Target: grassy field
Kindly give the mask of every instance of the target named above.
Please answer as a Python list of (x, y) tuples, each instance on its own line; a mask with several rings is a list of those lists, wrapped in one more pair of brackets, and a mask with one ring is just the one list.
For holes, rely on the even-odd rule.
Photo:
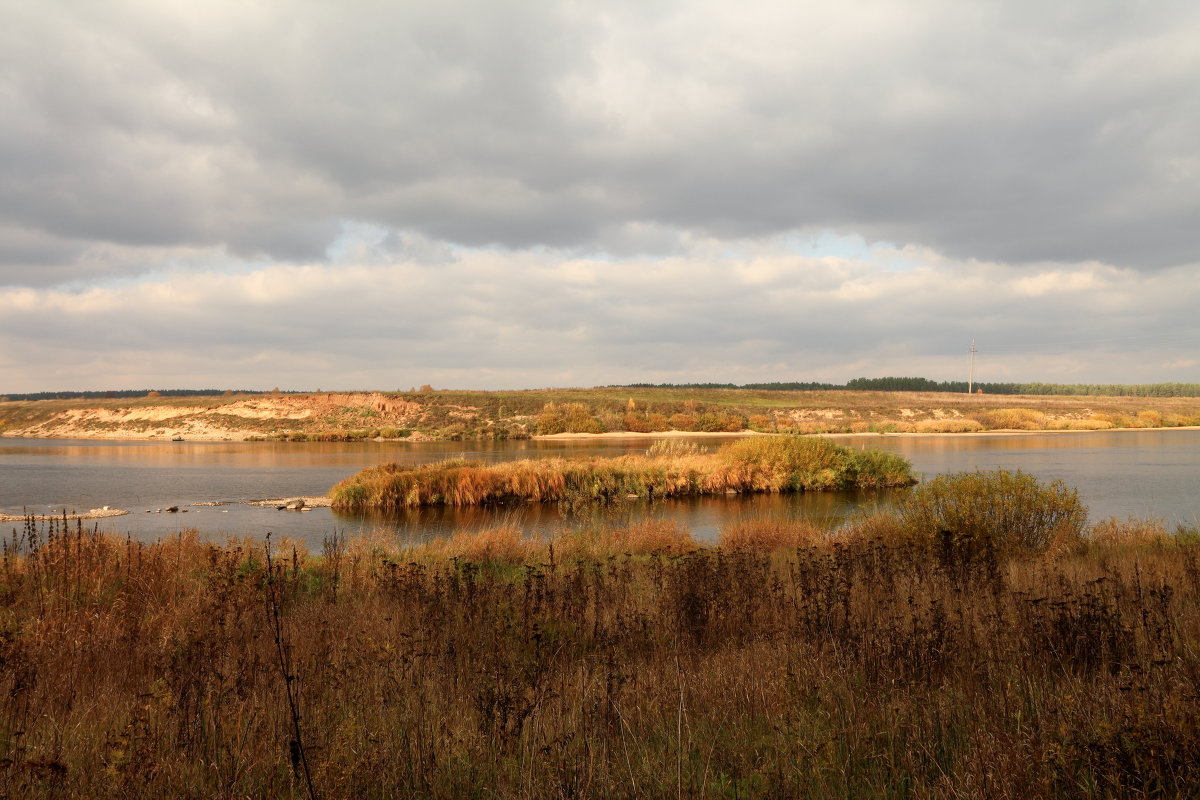
[[(152, 545), (65, 528), (25, 526), (5, 544), (0, 591), (0, 796), (26, 798), (400, 797), (455, 798), (1189, 797), (1200, 781), (1200, 549), (1195, 532), (1171, 534), (1153, 523), (1108, 521), (1084, 531), (1077, 499), (1063, 486), (1039, 486), (1018, 473), (957, 476), (885, 516), (858, 519), (832, 537), (800, 523), (747, 522), (723, 532), (719, 547), (702, 547), (668, 523), (644, 523), (626, 529), (564, 532), (545, 542), (503, 529), (407, 549), (388, 539), (329, 540), (319, 555), (287, 541), (205, 544), (187, 533)], [(983, 499), (987, 514), (965, 513)]]
[(1096, 430), (1200, 425), (1200, 397), (1159, 397), (972, 395), (950, 393), (653, 388), (594, 388), (514, 391), (436, 391), (241, 395), (0, 402), (0, 433), (59, 437), (202, 438), (324, 440), (376, 438), (502, 439), (561, 433), (642, 432), (726, 432), (748, 430), (773, 433), (950, 432), (966, 433), (990, 430)]
[(378, 510), (388, 511), (434, 505), (462, 506), (522, 502), (571, 502), (621, 499), (630, 496), (655, 498), (743, 493), (818, 491), (857, 488), (888, 488), (915, 484), (909, 462), (900, 455), (883, 451), (850, 449), (817, 437), (786, 436), (743, 439), (729, 443), (710, 453), (680, 441), (660, 442), (643, 455), (585, 459), (530, 459), (491, 464), (454, 460), (411, 466), (390, 463), (367, 468), (334, 486), (329, 493), (335, 509), (349, 511)]

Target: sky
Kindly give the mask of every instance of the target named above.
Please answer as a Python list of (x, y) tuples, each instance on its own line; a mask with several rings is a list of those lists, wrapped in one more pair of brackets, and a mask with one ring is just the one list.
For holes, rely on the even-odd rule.
[(1145, 383), (1200, 380), (1200, 3), (1122, 0), (851, 0), (407, 1), (0, 1), (0, 393), (143, 388), (354, 389), (567, 387), (646, 382), (844, 381), (854, 377), (911, 376), (965, 381), (974, 339), (976, 381)]

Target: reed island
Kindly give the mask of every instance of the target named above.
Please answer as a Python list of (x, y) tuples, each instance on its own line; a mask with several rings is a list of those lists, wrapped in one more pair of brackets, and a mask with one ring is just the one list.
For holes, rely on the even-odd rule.
[(530, 459), (492, 464), (457, 459), (407, 467), (392, 463), (370, 467), (334, 486), (330, 493), (334, 509), (347, 511), (376, 510), (386, 511), (433, 505), (463, 506), (523, 502), (562, 502), (754, 493), (769, 493), (900, 487), (915, 483), (910, 463), (898, 454), (879, 450), (849, 448), (818, 437), (782, 436), (739, 439), (710, 452), (693, 442), (661, 441), (642, 455), (584, 459)]

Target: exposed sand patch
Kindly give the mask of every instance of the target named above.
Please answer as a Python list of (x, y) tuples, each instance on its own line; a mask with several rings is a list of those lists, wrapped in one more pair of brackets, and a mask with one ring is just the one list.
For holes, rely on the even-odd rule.
[(301, 497), (293, 496), (294, 497), (250, 501), (245, 504), (250, 505), (264, 507), (276, 507), (293, 503), (298, 500), (303, 502), (305, 507), (331, 507), (331, 498), (324, 496), (305, 496)]
[(277, 432), (319, 432), (324, 430), (378, 428), (412, 429), (426, 408), (419, 403), (372, 392), (293, 395), (260, 395), (221, 403), (176, 405), (171, 404), (83, 406), (61, 410), (42, 420), (6, 430), (3, 435), (10, 437), (108, 439), (181, 439), (192, 441), (242, 440), (250, 436), (267, 436)]
[(23, 515), (0, 514), (0, 523), (24, 521), (27, 517), (32, 517), (35, 521), (66, 520), (70, 521), (79, 520), (89, 520), (122, 516), (131, 513), (126, 510), (106, 508), (101, 508), (82, 513), (35, 514)]

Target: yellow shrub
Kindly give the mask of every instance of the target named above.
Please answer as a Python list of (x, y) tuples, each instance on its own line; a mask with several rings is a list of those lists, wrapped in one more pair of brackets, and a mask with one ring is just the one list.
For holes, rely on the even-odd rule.
[(1046, 428), (1047, 419), (1046, 415), (1030, 409), (1012, 408), (1010, 409), (998, 409), (987, 411), (974, 415), (974, 419), (981, 423), (985, 428), (1000, 430), (1042, 430)]

